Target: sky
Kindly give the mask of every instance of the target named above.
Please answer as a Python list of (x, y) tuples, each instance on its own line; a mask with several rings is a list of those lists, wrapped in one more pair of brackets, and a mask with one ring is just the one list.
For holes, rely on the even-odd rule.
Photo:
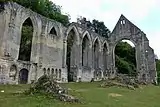
[(103, 21), (108, 28), (112, 31), (118, 20), (121, 14), (122, 14), (128, 19), (132, 22), (144, 32), (147, 36), (150, 42), (150, 46), (154, 49), (155, 53), (158, 57), (160, 60), (160, 0), (51, 0), (56, 4), (62, 6), (62, 12), (65, 14), (69, 14), (71, 17), (71, 22), (76, 22), (77, 17), (82, 16), (86, 17), (89, 20), (96, 19), (100, 21)]

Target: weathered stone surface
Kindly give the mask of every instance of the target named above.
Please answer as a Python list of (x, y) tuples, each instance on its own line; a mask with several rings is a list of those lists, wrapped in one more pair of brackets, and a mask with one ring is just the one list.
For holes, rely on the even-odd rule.
[[(125, 39), (132, 41), (136, 47), (137, 73), (138, 71), (137, 81), (142, 82), (151, 83), (156, 82), (156, 71), (154, 55), (154, 51), (149, 45), (149, 41), (146, 36), (147, 35), (126, 18), (122, 14), (114, 29), (107, 39), (101, 36), (81, 25), (77, 23), (71, 23), (67, 28), (60, 23), (42, 16), (13, 2), (9, 2), (0, 6), (0, 64), (2, 69), (0, 69), (0, 83), (19, 84), (23, 76), (19, 76), (22, 69), (26, 69), (28, 72), (25, 77), (26, 77), (25, 82), (30, 83), (36, 81), (44, 74), (46, 73), (49, 75), (56, 75), (57, 82), (66, 82), (71, 81), (75, 82), (82, 81), (91, 81), (93, 77), (95, 81), (104, 78), (114, 78), (116, 74), (115, 59), (114, 50), (117, 43), (122, 40)], [(18, 61), (20, 43), (21, 33), (21, 28), (24, 21), (28, 18), (30, 18), (32, 22), (34, 31), (33, 36), (32, 50), (31, 54), (31, 58), (29, 62), (22, 61)], [(70, 46), (71, 51), (67, 52), (68, 41), (68, 37), (73, 37), (73, 44), (71, 48)], [(70, 60), (67, 60), (67, 53), (70, 53)], [(9, 70), (14, 65), (17, 70)], [(82, 49), (83, 42), (87, 45)], [(55, 35), (50, 32), (53, 30), (55, 30)]]

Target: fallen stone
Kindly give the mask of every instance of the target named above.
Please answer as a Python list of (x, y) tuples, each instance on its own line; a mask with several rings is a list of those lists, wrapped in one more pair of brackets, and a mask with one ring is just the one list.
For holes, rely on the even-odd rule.
[(121, 94), (113, 93), (109, 93), (108, 96), (114, 97), (118, 97), (123, 96)]
[(133, 86), (120, 83), (113, 81), (108, 81), (106, 82), (101, 84), (101, 87), (104, 87), (109, 86), (107, 87), (115, 86), (127, 88), (132, 90), (136, 90), (135, 89)]
[(66, 102), (70, 102), (75, 103), (73, 102), (78, 102), (80, 101), (76, 98), (70, 95), (66, 94), (59, 94), (59, 99), (62, 101)]

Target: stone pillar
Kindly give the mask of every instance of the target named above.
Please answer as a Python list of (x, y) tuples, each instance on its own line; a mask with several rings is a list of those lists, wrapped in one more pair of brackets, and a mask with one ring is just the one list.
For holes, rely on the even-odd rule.
[(65, 39), (63, 39), (63, 53), (62, 60), (63, 58), (62, 65), (62, 82), (68, 82), (68, 71), (66, 62), (67, 56), (67, 40)]
[(80, 42), (77, 49), (78, 54), (76, 55), (79, 56), (78, 59), (78, 65), (77, 78), (77, 83), (81, 77), (82, 79), (82, 71), (83, 73), (82, 68), (83, 70), (82, 65), (82, 44)]
[(62, 60), (63, 58), (62, 64), (62, 68), (65, 68), (66, 66), (66, 62), (67, 50), (67, 40), (63, 39), (63, 53)]
[(101, 47), (99, 50), (99, 66), (100, 72), (99, 70), (100, 74), (100, 78), (103, 78), (103, 51)]

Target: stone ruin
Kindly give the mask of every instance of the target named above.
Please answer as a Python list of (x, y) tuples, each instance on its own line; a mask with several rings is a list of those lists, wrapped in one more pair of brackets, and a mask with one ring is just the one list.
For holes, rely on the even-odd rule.
[[(130, 21), (123, 15), (121, 15), (115, 27), (111, 33), (108, 39), (101, 36), (92, 31), (77, 23), (72, 23), (67, 27), (56, 21), (49, 19), (26, 8), (13, 2), (9, 2), (0, 4), (0, 83), (5, 84), (7, 83), (12, 84), (31, 83), (37, 81), (41, 76), (45, 74), (50, 75), (56, 75), (57, 82), (74, 82), (83, 81), (100, 80), (103, 78), (113, 78), (116, 76), (115, 57), (115, 52), (114, 54), (115, 47), (119, 41), (126, 39), (134, 43), (136, 50), (137, 74), (138, 72), (137, 79), (139, 81), (146, 81), (147, 83), (151, 83), (155, 82), (157, 77), (156, 70), (154, 54), (154, 50), (149, 46), (149, 41), (146, 36), (146, 34), (142, 31)], [(21, 31), (23, 24), (27, 19), (31, 19), (33, 26), (33, 33), (31, 50), (30, 61), (23, 61), (19, 59), (19, 55), (21, 38)], [(72, 42), (72, 46), (69, 47), (69, 43)], [(83, 43), (85, 43), (85, 47), (82, 48)], [(68, 58), (67, 53), (69, 53), (69, 60)], [(69, 40), (72, 39), (72, 41)]]

